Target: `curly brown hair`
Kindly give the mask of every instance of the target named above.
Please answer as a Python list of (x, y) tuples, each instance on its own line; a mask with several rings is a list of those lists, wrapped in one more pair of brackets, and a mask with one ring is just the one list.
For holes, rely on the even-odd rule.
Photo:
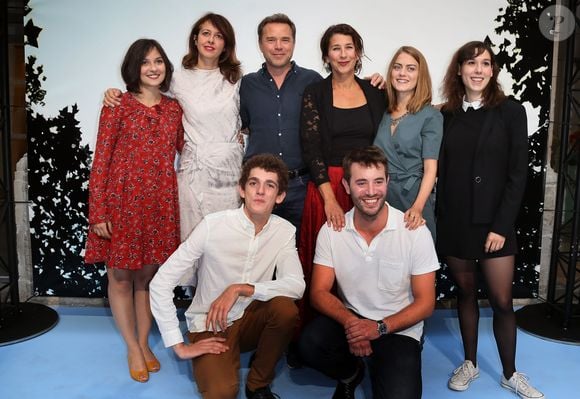
[(278, 178), (278, 194), (281, 194), (287, 191), (288, 187), (289, 175), (288, 169), (286, 165), (280, 157), (270, 154), (258, 154), (248, 159), (243, 165), (239, 182), (239, 186), (244, 188), (249, 178), (251, 171), (256, 168), (260, 168), (268, 172), (276, 173)]

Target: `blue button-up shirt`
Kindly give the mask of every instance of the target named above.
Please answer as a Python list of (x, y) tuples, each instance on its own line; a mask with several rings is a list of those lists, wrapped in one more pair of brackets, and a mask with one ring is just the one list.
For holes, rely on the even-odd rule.
[(293, 62), (291, 68), (279, 90), (264, 62), (261, 69), (256, 72), (245, 75), (242, 79), (240, 89), (240, 111), (242, 122), (242, 128), (249, 128), (249, 136), (245, 159), (257, 154), (268, 153), (280, 156), (291, 170), (305, 167), (302, 158), (302, 153), (300, 141), (300, 116), (304, 89), (311, 83), (319, 81), (323, 78), (317, 72), (300, 67)]

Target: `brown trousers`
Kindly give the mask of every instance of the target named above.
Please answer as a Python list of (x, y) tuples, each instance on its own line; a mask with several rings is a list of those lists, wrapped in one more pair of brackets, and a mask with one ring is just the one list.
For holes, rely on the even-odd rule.
[[(293, 299), (286, 297), (276, 297), (267, 302), (253, 301), (246, 309), (242, 318), (236, 321), (224, 332), (216, 334), (227, 339), (226, 343), (229, 347), (228, 351), (219, 355), (207, 354), (193, 359), (193, 374), (199, 390), (203, 397), (210, 399), (225, 399), (236, 398), (239, 390), (240, 353), (256, 349), (255, 358), (248, 374), (246, 386), (252, 391), (270, 384), (274, 377), (276, 364), (282, 356), (293, 335), (298, 319), (298, 311)], [(189, 341), (193, 343), (205, 338), (215, 336), (213, 332), (189, 333)]]

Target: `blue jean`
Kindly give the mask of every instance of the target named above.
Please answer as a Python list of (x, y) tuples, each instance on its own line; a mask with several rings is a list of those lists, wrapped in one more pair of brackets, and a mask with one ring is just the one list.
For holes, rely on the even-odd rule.
[(287, 220), (296, 227), (296, 241), (298, 244), (298, 238), (302, 216), (309, 177), (307, 173), (306, 175), (301, 175), (289, 180), (288, 189), (284, 201), (274, 209), (273, 213)]
[[(422, 392), (421, 359), (421, 344), (413, 338), (397, 334), (388, 334), (370, 342), (373, 352), (368, 358), (373, 395), (373, 399), (420, 399)], [(305, 364), (337, 380), (347, 379), (355, 374), (358, 358), (350, 353), (343, 326), (332, 319), (325, 316), (319, 316), (306, 326), (301, 335), (299, 343), (300, 352)]]

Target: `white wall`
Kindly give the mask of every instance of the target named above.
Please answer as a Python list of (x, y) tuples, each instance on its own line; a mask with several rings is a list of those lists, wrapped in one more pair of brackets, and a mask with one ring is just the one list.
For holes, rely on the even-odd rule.
[[(220, 13), (229, 19), (236, 31), (238, 58), (242, 61), (244, 72), (254, 71), (262, 64), (262, 58), (257, 45), (256, 27), (262, 18), (276, 12), (285, 12), (297, 25), (297, 43), (294, 58), (299, 64), (323, 73), (318, 46), (321, 35), (329, 25), (343, 22), (351, 24), (363, 36), (367, 57), (363, 62), (363, 76), (376, 72), (384, 73), (387, 63), (396, 49), (402, 45), (413, 45), (421, 50), (429, 62), (436, 96), (434, 101), (439, 102), (438, 94), (440, 83), (451, 55), (462, 44), (470, 40), (482, 40), (487, 35), (494, 39), (495, 18), (507, 0), (409, 0), (403, 1), (381, 0), (296, 0), (292, 2), (278, 2), (262, 0), (217, 0), (210, 2), (185, 0), (30, 0), (32, 11), (28, 16), (41, 29), (38, 49), (27, 46), (27, 55), (35, 55), (44, 68), (45, 81), (42, 87), (47, 91), (46, 106), (40, 111), (46, 116), (55, 116), (60, 108), (76, 103), (79, 107), (78, 117), (85, 142), (94, 144), (103, 91), (109, 87), (124, 87), (120, 74), (120, 64), (127, 48), (136, 38), (149, 37), (160, 41), (176, 68), (187, 49), (187, 40), (192, 24), (207, 11)], [(501, 80), (508, 93), (511, 79), (502, 73)], [(535, 130), (534, 116), (531, 115), (530, 131)]]

